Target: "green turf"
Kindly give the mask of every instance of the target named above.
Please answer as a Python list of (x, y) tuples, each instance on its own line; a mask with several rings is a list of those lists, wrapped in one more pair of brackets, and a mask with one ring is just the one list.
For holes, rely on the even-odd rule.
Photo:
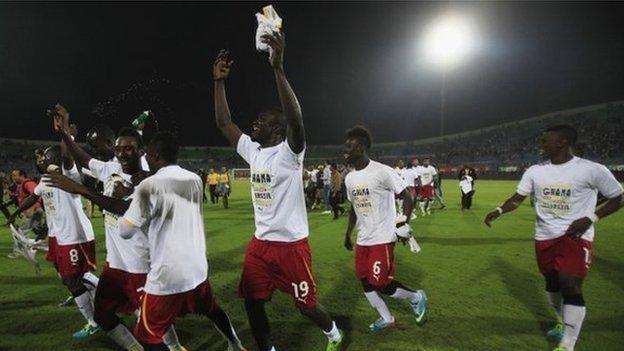
[[(515, 213), (502, 217), (490, 230), (482, 224), (482, 217), (514, 190), (515, 182), (493, 181), (478, 181), (473, 210), (462, 213), (458, 208), (459, 196), (455, 181), (447, 181), (445, 185), (447, 209), (414, 221), (414, 226), (423, 251), (415, 256), (407, 248), (397, 247), (398, 279), (411, 287), (427, 289), (430, 300), (429, 322), (423, 327), (416, 326), (407, 305), (388, 301), (398, 321), (398, 329), (373, 335), (367, 332), (367, 326), (378, 317), (368, 304), (354, 275), (353, 254), (342, 248), (346, 217), (334, 222), (329, 216), (314, 212), (309, 215), (314, 267), (319, 289), (319, 300), (336, 319), (340, 328), (346, 332), (347, 350), (549, 350), (553, 348), (543, 337), (553, 318), (543, 292), (543, 284), (535, 263), (532, 238), (533, 214), (527, 203)], [(103, 333), (84, 341), (73, 341), (70, 335), (84, 323), (76, 308), (60, 308), (56, 306), (67, 294), (56, 277), (53, 268), (41, 259), (44, 274), (38, 277), (24, 259), (12, 260), (5, 257), (10, 251), (10, 240), (6, 226), (0, 229), (0, 350), (107, 350), (116, 349)], [(577, 350), (621, 350), (624, 343), (624, 259), (621, 254), (624, 244), (624, 211), (598, 223), (594, 263), (584, 289), (588, 312)], [(206, 204), (206, 231), (212, 283), (219, 302), (231, 317), (244, 343), (254, 349), (242, 304), (236, 294), (244, 249), (253, 231), (253, 220), (247, 184), (236, 182), (230, 210)], [(296, 312), (288, 296), (277, 292), (268, 307), (275, 343), (279, 350), (298, 351), (323, 351), (327, 340), (320, 331)], [(197, 317), (187, 317), (177, 323), (180, 339), (192, 350), (225, 350), (226, 346), (207, 320)], [(99, 263), (104, 263), (104, 245), (102, 219), (98, 217), (95, 221)], [(134, 324), (133, 318), (127, 318), (128, 324)]]

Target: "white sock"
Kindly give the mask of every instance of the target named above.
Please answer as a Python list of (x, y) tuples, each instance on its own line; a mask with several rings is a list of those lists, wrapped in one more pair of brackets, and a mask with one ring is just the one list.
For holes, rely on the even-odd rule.
[(74, 300), (79, 310), (84, 317), (92, 327), (96, 327), (97, 323), (95, 322), (93, 317), (94, 313), (93, 303), (91, 295), (88, 290), (81, 295), (74, 298)]
[(340, 340), (341, 339), (341, 335), (334, 321), (332, 323), (332, 329), (328, 332), (323, 331), (330, 341), (334, 341), (335, 342)]
[(172, 325), (168, 331), (164, 334), (162, 339), (164, 344), (172, 351), (180, 351), (184, 350), (182, 346), (179, 342), (174, 326)]
[(107, 332), (107, 335), (120, 346), (126, 350), (135, 351), (143, 351), (143, 348), (126, 326), (122, 324), (118, 324), (115, 328)]
[(551, 306), (552, 306), (556, 313), (558, 322), (562, 322), (562, 296), (560, 292), (551, 292), (547, 291), (547, 298)]
[(391, 297), (397, 299), (404, 299), (408, 300), (413, 304), (417, 303), (421, 300), (422, 296), (420, 293), (407, 290), (401, 288), (397, 288), (395, 292)]
[(376, 309), (385, 322), (390, 323), (394, 322), (394, 318), (388, 308), (385, 302), (377, 291), (373, 291), (371, 292), (365, 292), (365, 295), (372, 307)]
[(423, 201), (422, 200), (419, 204), (420, 208), (422, 213), (425, 213), (425, 202)]
[(85, 272), (87, 273), (84, 273), (82, 278), (85, 286), (88, 290), (88, 291), (91, 296), (92, 302), (95, 298), (95, 295), (98, 283), (99, 283), (99, 278), (94, 274), (90, 272)]
[(563, 309), (564, 333), (563, 338), (560, 343), (560, 346), (564, 346), (569, 351), (574, 350), (574, 347), (581, 329), (582, 324), (586, 313), (586, 306), (580, 306), (564, 304)]

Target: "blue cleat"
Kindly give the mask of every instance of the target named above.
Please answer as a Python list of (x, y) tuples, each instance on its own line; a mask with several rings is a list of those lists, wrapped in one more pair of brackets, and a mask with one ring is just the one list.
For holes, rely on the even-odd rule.
[(91, 325), (87, 323), (82, 329), (76, 332), (71, 336), (76, 339), (80, 339), (88, 337), (100, 331), (100, 327), (98, 326), (91, 326)]
[(555, 343), (559, 343), (563, 337), (564, 330), (564, 326), (562, 322), (557, 322), (552, 329), (551, 329), (546, 333), (546, 337), (548, 341)]
[(394, 321), (390, 322), (386, 322), (383, 318), (380, 318), (377, 320), (369, 326), (369, 330), (372, 332), (379, 332), (385, 329), (392, 328), (393, 328), (397, 325)]
[(426, 321), (427, 303), (428, 303), (427, 296), (424, 290), (418, 290), (417, 293), (421, 294), (422, 298), (416, 303), (411, 303), (411, 306), (416, 319), (417, 324), (419, 325), (423, 325)]

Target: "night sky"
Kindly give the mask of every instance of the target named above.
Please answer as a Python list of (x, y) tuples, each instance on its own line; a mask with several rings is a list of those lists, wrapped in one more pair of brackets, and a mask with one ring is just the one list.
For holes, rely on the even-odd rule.
[[(398, 141), (438, 135), (441, 71), (423, 61), (417, 47), (425, 26), (437, 16), (450, 10), (475, 18), (482, 45), (469, 60), (448, 73), (446, 96), (447, 132), (457, 132), (554, 111), (624, 98), (624, 3), (490, 3), (352, 2), (338, 3), (293, 2), (273, 4), (285, 21), (287, 45), (284, 66), (302, 105), (309, 144), (342, 144), (344, 129), (358, 122), (371, 127), (376, 141)], [(43, 116), (45, 108), (59, 100), (67, 106), (82, 133), (100, 121), (119, 129), (143, 109), (154, 109), (163, 128), (177, 130), (185, 145), (225, 145), (214, 123), (211, 74), (213, 59), (221, 47), (231, 50), (235, 63), (227, 88), (234, 120), (246, 131), (257, 112), (279, 105), (271, 69), (265, 56), (255, 51), (254, 38), (256, 23), (254, 15), (265, 3), (0, 3), (0, 137), (53, 139), (49, 121)]]

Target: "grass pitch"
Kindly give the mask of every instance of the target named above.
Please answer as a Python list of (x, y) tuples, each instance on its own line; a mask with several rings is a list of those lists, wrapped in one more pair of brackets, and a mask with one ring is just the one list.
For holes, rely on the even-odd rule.
[[(398, 322), (397, 329), (377, 334), (368, 333), (367, 326), (378, 317), (366, 300), (354, 275), (353, 254), (342, 247), (346, 215), (335, 221), (317, 211), (309, 213), (314, 272), (317, 280), (319, 300), (330, 312), (347, 335), (345, 350), (363, 351), (368, 350), (550, 350), (554, 347), (543, 337), (554, 317), (549, 308), (543, 290), (543, 283), (536, 266), (533, 248), (533, 213), (527, 202), (517, 211), (498, 220), (491, 229), (482, 224), (483, 216), (514, 191), (516, 182), (496, 181), (478, 181), (473, 210), (464, 212), (459, 211), (459, 190), (454, 180), (446, 180), (444, 187), (448, 208), (412, 222), (423, 251), (416, 256), (400, 245), (396, 250), (398, 265), (397, 278), (410, 287), (426, 289), (430, 300), (430, 316), (424, 327), (416, 326), (408, 306), (386, 299)], [(12, 244), (7, 227), (0, 229), (0, 350), (117, 350), (103, 332), (83, 341), (73, 341), (70, 335), (85, 323), (76, 308), (60, 308), (56, 305), (68, 295), (52, 268), (38, 253), (43, 270), (42, 276), (36, 276), (32, 267), (23, 259), (8, 259)], [(585, 296), (588, 312), (576, 350), (621, 350), (624, 342), (624, 263), (623, 211), (600, 222), (597, 227), (594, 262), (585, 285)], [(245, 248), (253, 232), (253, 218), (248, 185), (243, 181), (235, 183), (229, 209), (205, 203), (206, 234), (212, 284), (218, 301), (231, 317), (243, 342), (251, 350), (255, 349), (237, 288)], [(326, 338), (317, 328), (297, 313), (289, 296), (277, 291), (267, 309), (277, 350), (300, 351), (325, 350)], [(176, 325), (181, 341), (191, 350), (225, 350), (226, 346), (209, 321), (200, 317), (191, 316), (179, 320)], [(100, 267), (104, 261), (104, 231), (101, 216), (93, 219)], [(126, 317), (127, 325), (134, 325), (134, 317)]]

